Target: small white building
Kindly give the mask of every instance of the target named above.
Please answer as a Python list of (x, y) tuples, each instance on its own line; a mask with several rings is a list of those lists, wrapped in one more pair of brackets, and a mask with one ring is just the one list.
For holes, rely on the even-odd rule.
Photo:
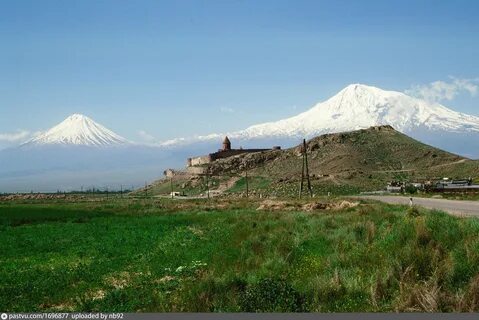
[(388, 185), (387, 188), (386, 188), (388, 192), (395, 193), (401, 193), (403, 189), (401, 186), (394, 186)]

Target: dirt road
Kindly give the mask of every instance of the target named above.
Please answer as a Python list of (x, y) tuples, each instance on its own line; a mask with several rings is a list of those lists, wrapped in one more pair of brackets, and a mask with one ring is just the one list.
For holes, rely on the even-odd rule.
[[(473, 201), (451, 200), (445, 199), (425, 198), (413, 197), (413, 203), (420, 206), (431, 209), (437, 209), (442, 210), (449, 213), (457, 215), (461, 215), (474, 216), (479, 217), (479, 201)], [(409, 205), (409, 197), (397, 196), (376, 196), (359, 196), (359, 198), (366, 199), (376, 200), (392, 204), (398, 204)]]

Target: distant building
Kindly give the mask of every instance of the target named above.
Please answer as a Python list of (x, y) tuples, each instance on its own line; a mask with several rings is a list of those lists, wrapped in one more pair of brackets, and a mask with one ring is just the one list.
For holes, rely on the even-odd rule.
[(431, 180), (426, 180), (422, 182), (405, 182), (393, 181), (389, 182), (386, 188), (387, 191), (393, 193), (401, 193), (405, 192), (407, 186), (412, 186), (418, 190), (428, 192), (444, 192), (459, 193), (468, 192), (479, 193), (479, 185), (473, 183), (473, 181), (471, 178), (463, 179), (436, 178)]
[(404, 189), (405, 186), (403, 182), (396, 181), (392, 181), (390, 182), (389, 182), (386, 188), (387, 191), (393, 193), (401, 193), (405, 190)]
[(221, 150), (220, 148), (217, 152), (212, 153), (202, 156), (193, 157), (187, 159), (187, 167), (199, 166), (213, 162), (219, 159), (223, 159), (242, 154), (273, 150), (280, 150), (282, 147), (276, 146), (269, 149), (244, 149), (240, 147), (239, 149), (231, 149), (231, 143), (230, 139), (226, 136), (223, 141)]
[(435, 182), (432, 187), (432, 190), (438, 192), (479, 192), (479, 185), (473, 184), (472, 178), (463, 179), (459, 180), (455, 180), (447, 178), (443, 178), (443, 179)]
[(403, 187), (397, 186), (387, 186), (386, 190), (389, 192), (394, 193), (402, 193), (403, 191)]
[(419, 182), (412, 182), (411, 185), (415, 188), (419, 190), (423, 190), (424, 188), (424, 184)]

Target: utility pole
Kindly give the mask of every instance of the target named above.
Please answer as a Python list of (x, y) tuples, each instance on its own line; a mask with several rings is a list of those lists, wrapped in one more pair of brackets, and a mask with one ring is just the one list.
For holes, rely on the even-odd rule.
[(207, 196), (208, 200), (210, 199), (210, 195), (209, 182), (209, 170), (208, 170), (206, 179), (207, 189)]
[(303, 139), (304, 155), (306, 167), (306, 174), (308, 186), (309, 193), (311, 198), (313, 197), (313, 194), (310, 180), (309, 169), (309, 165), (307, 155), (307, 148), (305, 139)]
[(303, 190), (304, 172), (304, 168), (305, 164), (304, 159), (304, 143), (301, 148), (302, 160), (301, 178), (300, 185), (299, 196), (300, 200), (302, 195)]
[(209, 166), (207, 167), (206, 176), (206, 180), (207, 194), (207, 198), (210, 199), (209, 181)]
[(299, 198), (301, 198), (303, 190), (305, 176), (306, 176), (308, 189), (310, 197), (312, 197), (313, 196), (310, 179), (309, 172), (309, 168), (307, 156), (307, 150), (306, 141), (304, 138), (301, 150), (302, 156), (302, 163), (301, 180), (300, 185)]
[(172, 183), (173, 178), (171, 176), (170, 181), (170, 195), (173, 200), (173, 181)]
[(246, 168), (245, 174), (246, 190), (246, 197), (249, 198), (249, 190), (248, 175), (248, 169)]

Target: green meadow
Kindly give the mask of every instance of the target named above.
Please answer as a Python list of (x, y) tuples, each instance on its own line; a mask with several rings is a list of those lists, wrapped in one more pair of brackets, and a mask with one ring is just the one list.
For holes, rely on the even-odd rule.
[(479, 219), (457, 218), (438, 211), (421, 210), (414, 212), (404, 207), (364, 201), (352, 208), (337, 210), (256, 210), (260, 200), (225, 200), (111, 199), (102, 201), (72, 203), (59, 201), (3, 202), (0, 206), (0, 310), (10, 312), (33, 311), (131, 311), (272, 312), (276, 312), (427, 311), (462, 312), (479, 311)]

